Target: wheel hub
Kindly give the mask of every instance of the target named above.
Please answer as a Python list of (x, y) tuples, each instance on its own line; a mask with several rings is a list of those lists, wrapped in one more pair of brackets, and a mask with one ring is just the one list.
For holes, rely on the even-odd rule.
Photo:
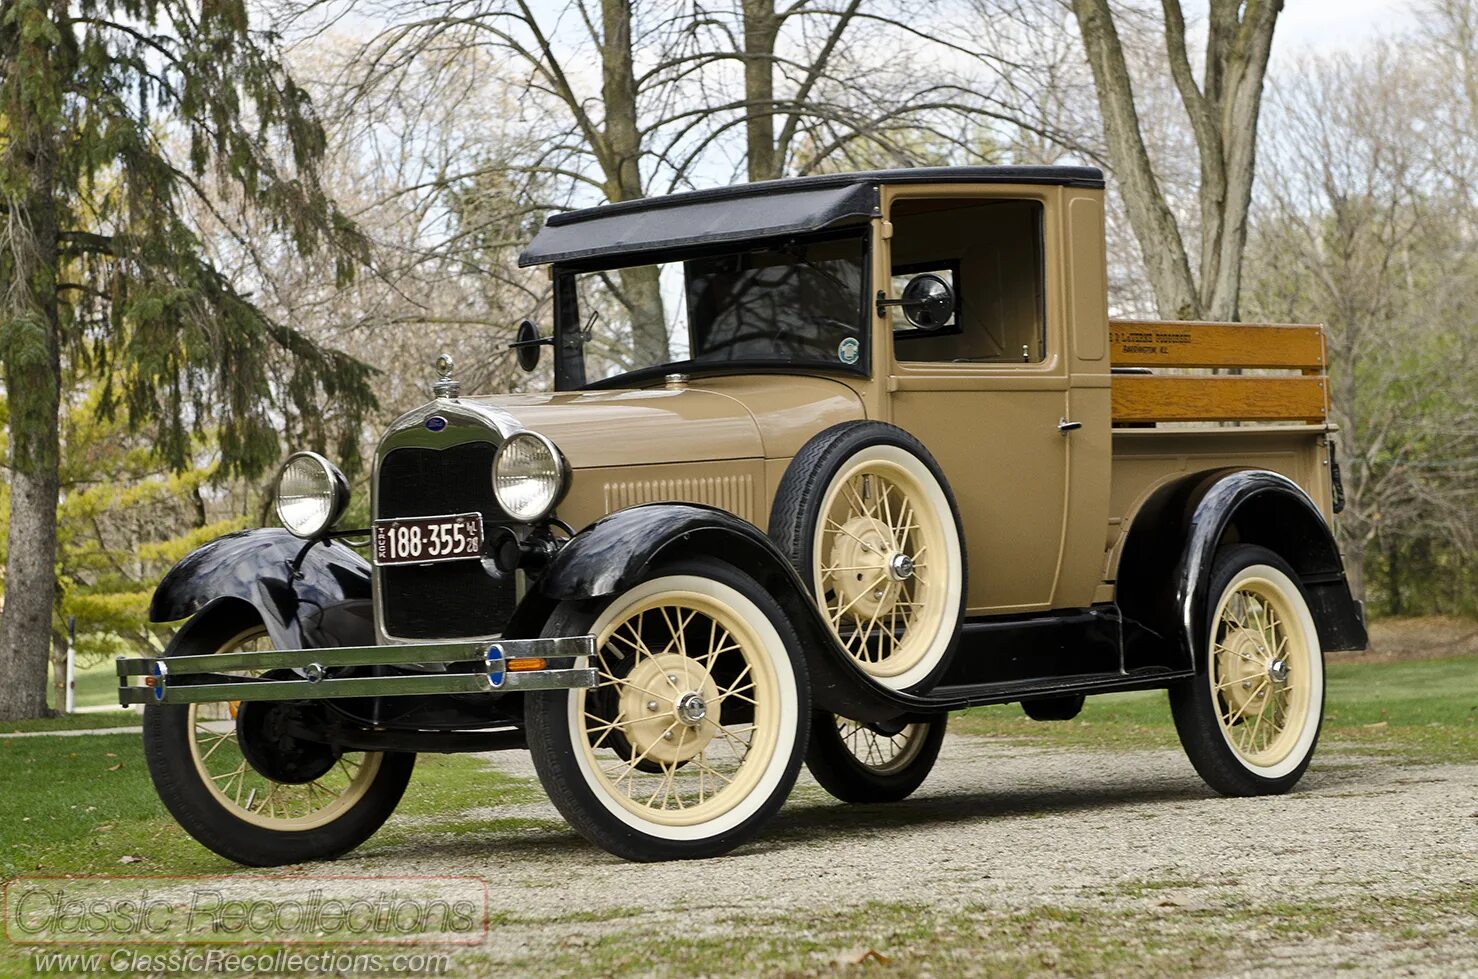
[[(1223, 694), (1235, 713), (1242, 713), (1252, 703), (1267, 698), (1271, 682), (1283, 682), (1274, 676), (1273, 668), (1267, 664), (1267, 653), (1259, 634), (1251, 630), (1239, 629), (1222, 643), (1226, 651), (1222, 656), (1221, 681)], [(1281, 669), (1285, 680), (1287, 671), (1285, 663)]]
[(1268, 678), (1275, 684), (1283, 684), (1287, 682), (1289, 675), (1289, 667), (1287, 661), (1281, 658), (1277, 658), (1270, 663), (1268, 669)]
[(716, 734), (720, 725), (718, 714), (719, 690), (701, 662), (676, 651), (642, 659), (631, 671), (622, 690), (617, 720), (636, 757), (666, 765), (686, 762), (704, 750)]
[(679, 720), (691, 727), (696, 727), (701, 725), (706, 716), (707, 710), (704, 698), (698, 692), (688, 692), (680, 696), (676, 702), (675, 713)]
[(287, 733), (298, 708), (281, 703), (263, 702), (242, 702), (237, 709), (235, 719), (239, 749), (250, 766), (259, 774), (272, 781), (285, 784), (302, 784), (315, 781), (329, 772), (339, 757), (339, 752), (328, 744), (303, 740)]
[(830, 575), (841, 600), (839, 605), (853, 618), (864, 622), (887, 615), (898, 600), (901, 583), (913, 576), (914, 560), (898, 548), (885, 524), (873, 517), (855, 516), (847, 521), (836, 535), (830, 560), (831, 566), (837, 569)]

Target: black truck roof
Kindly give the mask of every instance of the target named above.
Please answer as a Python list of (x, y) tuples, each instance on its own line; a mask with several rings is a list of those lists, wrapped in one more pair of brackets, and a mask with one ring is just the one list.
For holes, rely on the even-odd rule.
[(1098, 168), (1067, 166), (962, 166), (901, 169), (815, 175), (727, 186), (604, 205), (552, 215), (518, 260), (521, 267), (565, 261), (598, 264), (601, 257), (653, 254), (699, 245), (788, 236), (864, 222), (879, 213), (881, 186), (914, 183), (1021, 183), (1103, 188), (1103, 174)]

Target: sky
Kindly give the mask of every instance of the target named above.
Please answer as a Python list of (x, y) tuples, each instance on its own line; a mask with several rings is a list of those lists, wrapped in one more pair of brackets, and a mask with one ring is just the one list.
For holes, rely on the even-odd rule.
[[(1299, 49), (1330, 50), (1357, 48), (1362, 44), (1380, 37), (1403, 32), (1411, 28), (1415, 20), (1411, 3), (1400, 0), (1286, 0), (1284, 11), (1280, 16), (1275, 34), (1274, 56), (1287, 55)], [(1205, 12), (1205, 3), (1194, 0), (1186, 5), (1187, 11)]]

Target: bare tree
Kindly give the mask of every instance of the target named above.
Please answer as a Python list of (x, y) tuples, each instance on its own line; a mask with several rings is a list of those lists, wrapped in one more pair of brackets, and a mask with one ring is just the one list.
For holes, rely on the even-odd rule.
[(1459, 196), (1438, 177), (1439, 160), (1426, 123), (1451, 96), (1445, 72), (1426, 72), (1407, 47), (1386, 47), (1358, 61), (1347, 57), (1305, 63), (1276, 93), (1272, 118), (1277, 122), (1264, 146), (1280, 179), (1266, 187), (1249, 260), (1249, 304), (1261, 313), (1278, 318), (1322, 320), (1327, 323), (1334, 419), (1339, 429), (1347, 507), (1339, 523), (1348, 572), (1356, 595), (1365, 595), (1371, 558), (1379, 552), (1394, 610), (1401, 609), (1399, 555), (1413, 541), (1433, 541), (1469, 554), (1478, 517), (1478, 489), (1472, 481), (1473, 459), (1478, 456), (1478, 350), (1468, 318), (1478, 299), (1478, 260), (1471, 218), (1465, 218)]
[(1196, 81), (1187, 44), (1185, 19), (1179, 0), (1162, 0), (1164, 38), (1171, 71), (1194, 136), (1200, 165), (1198, 272), (1195, 276), (1179, 221), (1167, 199), (1146, 145), (1124, 48), (1109, 0), (1071, 0), (1094, 79), (1110, 160), (1140, 247), (1162, 318), (1237, 320), (1243, 257), (1255, 170), (1258, 119), (1272, 38), (1283, 0), (1210, 0), (1202, 80)]
[[(774, 0), (742, 0), (744, 51), (746, 154), (750, 181), (782, 177), (793, 144), (818, 83), (824, 78), (841, 41), (862, 6), (862, 0), (849, 0), (841, 9), (829, 12), (833, 22), (794, 83), (794, 93), (782, 102), (776, 99), (777, 42), (786, 23), (808, 12), (808, 0), (799, 0), (782, 9), (777, 8)], [(780, 122), (778, 136), (776, 130), (777, 118)]]

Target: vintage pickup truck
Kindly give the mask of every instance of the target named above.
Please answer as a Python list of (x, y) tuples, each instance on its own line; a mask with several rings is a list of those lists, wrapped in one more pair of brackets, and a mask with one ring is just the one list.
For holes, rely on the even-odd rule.
[(523, 323), (511, 347), (528, 370), (551, 348), (552, 392), (464, 397), (444, 356), (431, 400), (395, 420), (378, 445), (370, 486), (371, 528), (338, 528), (349, 486), (329, 460), (307, 451), (286, 460), (276, 499), (281, 526), (230, 535), (185, 558), (158, 586), (151, 617), (183, 623), (163, 656), (119, 660), (120, 701), (144, 704), (147, 761), (162, 800), (186, 830), (211, 850), (248, 865), (339, 856), (369, 838), (397, 806), (418, 753), (527, 748), (550, 799), (583, 836), (636, 861), (718, 855), (754, 837), (783, 804), (804, 760), (822, 787), (849, 803), (902, 800), (935, 764), (950, 711), (1015, 701), (1041, 721), (1073, 718), (1088, 694), (1165, 687), (1188, 758), (1212, 789), (1231, 796), (1287, 792), (1310, 764), (1324, 711), (1323, 650), (1362, 648), (1366, 632), (1329, 525), (1341, 497), (1328, 417), (1323, 335), (1319, 327), (1112, 321), (1107, 314), (1102, 174), (1086, 167), (971, 167), (835, 174), (701, 191), (556, 215), (530, 243), (520, 262), (551, 267), (552, 335)]

